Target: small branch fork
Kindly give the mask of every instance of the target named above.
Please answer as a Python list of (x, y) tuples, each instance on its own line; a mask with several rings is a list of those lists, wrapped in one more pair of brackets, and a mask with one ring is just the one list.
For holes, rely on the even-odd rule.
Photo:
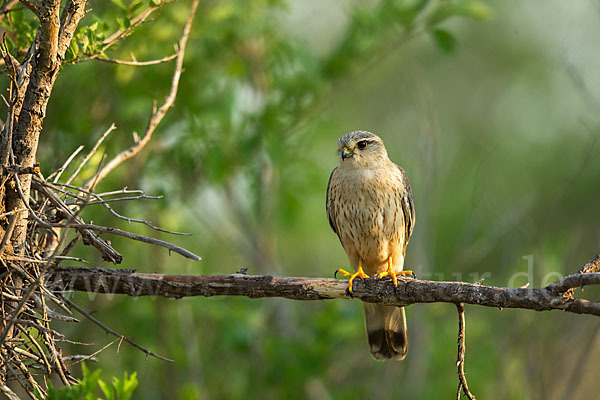
[[(48, 279), (48, 284), (53, 290), (94, 292), (108, 294), (125, 294), (131, 296), (159, 296), (173, 298), (192, 296), (245, 296), (250, 298), (279, 297), (297, 300), (319, 300), (354, 297), (368, 302), (405, 306), (415, 303), (426, 303), (439, 302), (454, 303), (458, 311), (457, 370), (459, 382), (456, 397), (460, 400), (462, 394), (470, 400), (476, 399), (469, 389), (464, 369), (466, 347), (465, 343), (466, 329), (464, 303), (491, 307), (528, 309), (538, 311), (555, 310), (600, 316), (600, 302), (576, 299), (573, 290), (589, 285), (600, 285), (600, 254), (574, 274), (567, 276), (545, 287), (536, 289), (483, 286), (481, 281), (474, 284), (461, 282), (440, 282), (401, 278), (396, 288), (390, 280), (365, 279), (357, 282), (350, 297), (347, 288), (347, 281), (339, 279), (251, 276), (241, 273), (229, 275), (200, 276), (194, 275), (170, 275), (137, 273), (132, 269), (109, 269), (98, 267), (57, 267)], [(123, 340), (130, 340), (105, 326), (77, 306), (73, 305), (78, 311), (110, 333)], [(166, 359), (132, 343), (136, 347), (142, 350), (146, 355)]]
[[(171, 234), (181, 234), (157, 227), (148, 221), (127, 217), (116, 212), (111, 205), (116, 202), (155, 199), (159, 197), (145, 195), (143, 191), (125, 189), (95, 194), (93, 188), (116, 167), (142, 150), (169, 109), (173, 106), (182, 72), (185, 49), (199, 0), (194, 0), (174, 55), (150, 62), (102, 60), (135, 66), (150, 65), (176, 59), (168, 94), (162, 106), (153, 108), (146, 130), (141, 140), (106, 164), (101, 161), (94, 176), (82, 187), (71, 183), (83, 181), (78, 176), (116, 126), (112, 123), (67, 179), (63, 175), (83, 149), (83, 145), (74, 151), (61, 168), (45, 179), (35, 161), (39, 136), (51, 91), (74, 33), (85, 12), (86, 0), (23, 0), (19, 3), (11, 0), (0, 7), (0, 18), (18, 6), (30, 8), (40, 21), (37, 36), (25, 58), (20, 62), (10, 54), (4, 40), (0, 40), (0, 54), (10, 81), (8, 100), (3, 97), (8, 109), (8, 115), (0, 136), (0, 291), (0, 395), (11, 399), (19, 397), (5, 384), (9, 380), (15, 380), (30, 398), (38, 398), (35, 393), (46, 396), (48, 378), (52, 375), (66, 385), (77, 383), (67, 367), (84, 359), (92, 359), (95, 354), (63, 356), (59, 342), (66, 338), (50, 326), (53, 321), (80, 322), (72, 316), (72, 308), (115, 337), (115, 341), (126, 342), (142, 351), (146, 356), (171, 361), (142, 347), (129, 338), (106, 326), (80, 307), (49, 286), (49, 280), (60, 262), (67, 259), (85, 261), (68, 255), (79, 240), (98, 249), (104, 260), (119, 265), (123, 257), (103, 236), (109, 234), (160, 246), (194, 260), (200, 259), (196, 254), (165, 241), (127, 232), (116, 228), (87, 223), (81, 214), (85, 207), (96, 204), (107, 209), (113, 216), (131, 223), (143, 224), (155, 230)], [(134, 28), (145, 22), (164, 2), (152, 6), (132, 20), (132, 26), (111, 36), (104, 44), (105, 50), (131, 34)]]
[(199, 1), (195, 0), (192, 4), (189, 16), (187, 20), (177, 47), (175, 67), (171, 82), (171, 86), (169, 92), (161, 106), (157, 108), (156, 103), (153, 106), (149, 121), (143, 136), (141, 139), (136, 139), (133, 145), (120, 153), (111, 160), (90, 179), (84, 188), (90, 190), (107, 176), (113, 170), (125, 161), (133, 157), (141, 151), (150, 141), (154, 132), (163, 119), (167, 112), (174, 104), (178, 89), (181, 75), (183, 71), (183, 62), (185, 51), (193, 20)]

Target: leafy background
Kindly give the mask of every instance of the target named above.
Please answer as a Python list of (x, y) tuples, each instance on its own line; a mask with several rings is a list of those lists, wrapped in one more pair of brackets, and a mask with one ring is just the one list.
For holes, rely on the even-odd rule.
[[(250, 274), (328, 276), (347, 260), (325, 217), (324, 204), (328, 175), (336, 164), (336, 139), (348, 131), (365, 128), (383, 136), (392, 159), (405, 168), (413, 186), (417, 219), (406, 262), (422, 279), (484, 281), (489, 285), (538, 287), (576, 270), (595, 255), (600, 247), (598, 195), (600, 191), (598, 50), (600, 8), (597, 1), (487, 2), (476, 0), (298, 2), (225, 0), (201, 3), (186, 54), (184, 72), (176, 103), (144, 152), (115, 171), (98, 190), (140, 186), (150, 194), (164, 194), (163, 200), (116, 205), (119, 213), (147, 219), (166, 228), (195, 234), (191, 237), (173, 237), (120, 221), (91, 206), (84, 213), (85, 218), (178, 243), (204, 257), (195, 263), (156, 247), (110, 238), (125, 257), (123, 265), (145, 272), (201, 274), (233, 273), (245, 266)], [(450, 304), (408, 306), (410, 352), (403, 362), (374, 362), (365, 343), (362, 308), (356, 301), (298, 302), (279, 299), (211, 298), (162, 299), (76, 294), (75, 299), (102, 321), (150, 349), (175, 360), (174, 365), (149, 358), (129, 346), (114, 344), (97, 356), (105, 378), (136, 370), (139, 383), (134, 399), (247, 399), (448, 398), (456, 392), (456, 311)], [(600, 351), (599, 323), (593, 317), (467, 307), (467, 374), (471, 389), (479, 398), (590, 399), (600, 391), (595, 372)], [(169, 87), (173, 63), (138, 68), (92, 61), (65, 67), (55, 85), (38, 154), (44, 174), (52, 172), (82, 143), (89, 148), (113, 121), (118, 127), (101, 151), (110, 156), (132, 143), (132, 132), (143, 132), (153, 99), (162, 99)], [(113, 58), (146, 60), (171, 54), (190, 7), (188, 1), (166, 4), (157, 16), (107, 55)], [(91, 3), (92, 12), (83, 21), (70, 57), (93, 51), (96, 42), (148, 4), (126, 0)], [(99, 346), (64, 344), (65, 354), (89, 353), (112, 340), (89, 322), (55, 325), (70, 338)], [(24, 34), (28, 29), (28, 11), (15, 20)], [(78, 254), (102, 262), (89, 248), (81, 247)]]

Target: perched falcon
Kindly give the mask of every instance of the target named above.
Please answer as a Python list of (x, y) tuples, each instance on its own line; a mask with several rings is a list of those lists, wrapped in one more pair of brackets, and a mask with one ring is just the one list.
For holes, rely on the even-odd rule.
[[(338, 236), (350, 263), (356, 272), (351, 274), (341, 269), (336, 272), (350, 277), (348, 290), (352, 292), (352, 283), (355, 278), (382, 277), (390, 276), (397, 286), (397, 275), (412, 275), (412, 271), (402, 271), (406, 248), (411, 235), (415, 219), (414, 203), (408, 179), (403, 170), (389, 159), (382, 139), (373, 133), (365, 131), (353, 131), (338, 139), (339, 166), (334, 169), (330, 177), (327, 192), (326, 210), (331, 227)], [(393, 359), (401, 360), (405, 357), (408, 347), (407, 329), (404, 308), (364, 302), (367, 337), (373, 357), (378, 360)]]

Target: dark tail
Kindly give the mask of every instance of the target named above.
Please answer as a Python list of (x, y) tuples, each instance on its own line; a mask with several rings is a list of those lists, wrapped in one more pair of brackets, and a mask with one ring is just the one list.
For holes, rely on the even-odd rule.
[(408, 348), (408, 342), (405, 312), (403, 307), (389, 306), (378, 304), (366, 303), (365, 301), (364, 305), (367, 336), (371, 352), (374, 358), (378, 360), (394, 359), (401, 360), (405, 358)]

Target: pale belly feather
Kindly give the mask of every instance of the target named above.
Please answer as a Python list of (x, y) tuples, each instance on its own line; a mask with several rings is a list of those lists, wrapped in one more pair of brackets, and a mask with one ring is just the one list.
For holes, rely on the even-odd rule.
[(363, 267), (368, 274), (380, 273), (386, 270), (388, 257), (392, 257), (394, 270), (402, 270), (404, 242), (404, 218), (401, 199), (401, 195), (403, 188), (401, 179), (390, 179), (375, 171), (369, 170), (364, 173), (356, 175), (355, 179), (345, 179), (342, 183), (343, 187), (338, 188), (342, 201), (338, 202), (340, 208), (337, 213), (337, 226), (345, 226), (340, 230), (342, 243), (354, 268), (358, 268), (358, 259), (362, 259)]

